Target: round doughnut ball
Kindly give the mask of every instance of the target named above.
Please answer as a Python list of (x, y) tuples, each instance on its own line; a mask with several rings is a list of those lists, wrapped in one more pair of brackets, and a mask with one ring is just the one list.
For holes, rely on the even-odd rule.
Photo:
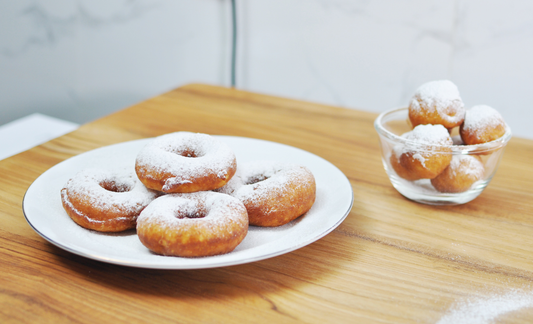
[(492, 107), (485, 105), (477, 105), (466, 111), (465, 119), (460, 128), (460, 134), (464, 143), (468, 145), (481, 144), (495, 140), (503, 136), (506, 130), (505, 123), (502, 116)]
[(231, 252), (242, 242), (248, 231), (248, 218), (246, 210), (242, 202), (230, 196), (210, 191), (164, 195), (153, 201), (140, 215), (137, 222), (137, 234), (143, 245), (156, 254), (171, 256), (190, 257), (212, 256)]
[(458, 193), (466, 191), (477, 181), (481, 180), (484, 174), (484, 166), (479, 157), (470, 155), (457, 155), (452, 158), (449, 166), (440, 174), (430, 181), (432, 184), (438, 191), (446, 193)]
[(411, 172), (402, 165), (400, 161), (399, 156), (401, 156), (401, 151), (399, 154), (393, 149), (390, 156), (389, 161), (391, 166), (398, 176), (406, 180), (412, 181), (420, 179), (419, 178), (416, 174), (411, 174)]
[(452, 140), (447, 130), (441, 125), (418, 125), (411, 131), (402, 135), (407, 142), (402, 147), (398, 148), (396, 152), (400, 153), (400, 163), (409, 173), (410, 180), (427, 179), (432, 179), (442, 172), (449, 164), (452, 157), (451, 152)]
[(409, 119), (413, 127), (423, 124), (439, 124), (448, 129), (461, 125), (464, 119), (465, 111), (464, 105), (456, 85), (448, 80), (440, 80), (426, 83), (422, 85), (416, 90), (414, 95), (410, 101), (408, 109), (409, 115)]
[(80, 172), (70, 179), (61, 191), (61, 198), (64, 209), (74, 222), (85, 228), (103, 232), (119, 232), (136, 227), (136, 219), (142, 210), (160, 194), (157, 192), (147, 189), (138, 179), (133, 171), (114, 171), (90, 168)]
[(137, 154), (135, 170), (142, 183), (149, 188), (167, 193), (182, 193), (212, 190), (223, 186), (229, 181), (236, 171), (237, 165), (235, 155), (228, 145), (212, 136), (205, 134), (185, 132), (177, 132), (159, 136), (149, 143)]
[(258, 162), (240, 163), (236, 174), (227, 185), (217, 191), (228, 194), (242, 201), (247, 209), (250, 225), (266, 227), (274, 227), (284, 225), (306, 213), (313, 206), (316, 196), (316, 186), (313, 174), (304, 166), (288, 163), (272, 161), (256, 161)]

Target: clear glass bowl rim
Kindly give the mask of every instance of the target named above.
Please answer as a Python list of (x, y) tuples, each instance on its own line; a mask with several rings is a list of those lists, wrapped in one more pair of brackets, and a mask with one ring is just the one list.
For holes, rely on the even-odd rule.
[[(512, 136), (511, 128), (506, 124), (506, 133), (501, 137), (493, 141), (485, 143), (472, 145), (451, 145), (452, 154), (468, 154), (469, 152), (476, 153), (491, 151), (498, 149), (505, 146)], [(381, 113), (374, 121), (374, 126), (378, 134), (398, 143), (415, 147), (421, 145), (421, 143), (403, 138), (385, 129), (382, 124), (382, 120), (386, 115), (401, 111), (402, 110), (409, 110), (405, 107), (401, 107), (399, 108), (394, 108)], [(449, 149), (450, 146), (444, 145), (438, 145), (430, 144), (436, 150), (445, 147)]]

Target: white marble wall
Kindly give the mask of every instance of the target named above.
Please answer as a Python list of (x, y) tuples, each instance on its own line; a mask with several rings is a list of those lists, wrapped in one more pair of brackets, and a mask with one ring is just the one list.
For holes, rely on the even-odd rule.
[[(533, 139), (533, 73), (533, 2), (526, 0), (450, 0), (238, 0), (239, 39), (237, 87), (257, 92), (377, 112), (406, 104), (416, 87), (426, 81), (446, 78), (456, 82), (467, 106), (485, 103), (499, 110), (511, 126), (515, 135)], [(80, 123), (86, 122), (181, 85), (193, 82), (230, 85), (230, 0), (0, 0), (0, 124), (36, 112)]]

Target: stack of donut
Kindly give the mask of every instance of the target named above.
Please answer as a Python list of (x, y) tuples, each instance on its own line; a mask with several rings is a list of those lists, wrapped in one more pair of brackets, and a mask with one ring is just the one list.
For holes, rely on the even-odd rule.
[(116, 232), (136, 228), (140, 242), (156, 254), (186, 257), (210, 256), (232, 252), (247, 235), (249, 226), (281, 226), (305, 214), (315, 202), (316, 186), (312, 173), (306, 167), (280, 162), (265, 162), (239, 165), (238, 169), (235, 155), (229, 146), (216, 138), (206, 134), (183, 132), (176, 132), (157, 137), (140, 150), (136, 158), (135, 169), (117, 172), (95, 169), (83, 170), (70, 179), (60, 193), (64, 209), (75, 222), (84, 228), (105, 232)]
[[(414, 181), (422, 179), (430, 179), (433, 186), (437, 191), (445, 193), (458, 193), (466, 191), (471, 188), (474, 183), (482, 179), (484, 175), (484, 165), (479, 155), (452, 155), (452, 145), (472, 145), (486, 143), (502, 137), (506, 131), (506, 125), (501, 115), (494, 109), (486, 105), (478, 105), (466, 110), (456, 85), (447, 79), (425, 83), (419, 87), (410, 101), (408, 109), (409, 121), (413, 129), (401, 136), (406, 140), (406, 144), (399, 145), (393, 148), (389, 161), (392, 168), (400, 178), (410, 181)], [(459, 129), (459, 136), (452, 138), (450, 135), (454, 129)]]

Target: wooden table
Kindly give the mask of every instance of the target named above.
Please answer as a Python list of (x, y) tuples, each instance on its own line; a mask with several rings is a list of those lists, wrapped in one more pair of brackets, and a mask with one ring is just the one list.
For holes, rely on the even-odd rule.
[[(382, 167), (378, 137), (372, 126), (377, 114), (279, 98), (206, 85), (188, 85), (82, 126), (78, 130), (0, 162), (0, 322), (171, 323), (203, 322), (276, 323), (294, 322), (331, 323), (434, 323), (455, 316), (467, 320), (477, 311), (486, 316), (514, 309), (498, 317), (514, 323), (530, 322), (533, 315), (533, 141), (513, 137), (508, 145), (496, 175), (487, 189), (476, 200), (461, 206), (436, 207), (410, 202), (393, 189)], [(52, 166), (79, 153), (111, 144), (183, 130), (221, 135), (232, 135), (262, 139), (291, 145), (321, 156), (339, 168), (349, 179), (354, 191), (354, 207), (341, 225), (322, 239), (293, 252), (262, 261), (229, 267), (198, 270), (158, 270), (133, 268), (99, 262), (69, 253), (45, 241), (25, 221), (21, 205), (26, 190), (37, 177)], [(462, 312), (460, 306), (473, 308)]]

